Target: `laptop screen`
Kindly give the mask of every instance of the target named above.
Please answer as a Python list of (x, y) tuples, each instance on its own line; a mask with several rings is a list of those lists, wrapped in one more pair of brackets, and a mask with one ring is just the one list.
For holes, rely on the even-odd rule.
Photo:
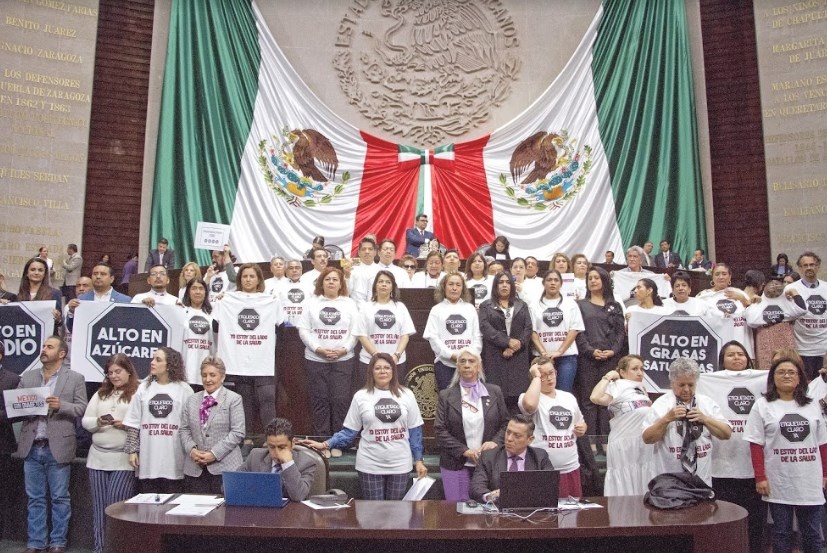
[(223, 472), (223, 482), (225, 503), (229, 506), (282, 507), (287, 503), (282, 494), (281, 474), (275, 473), (251, 472), (228, 472)]
[(511, 472), (505, 471), (500, 473), (500, 493), (498, 505), (501, 510), (531, 510), (543, 508), (558, 508), (560, 472), (553, 470), (529, 470), (527, 471)]

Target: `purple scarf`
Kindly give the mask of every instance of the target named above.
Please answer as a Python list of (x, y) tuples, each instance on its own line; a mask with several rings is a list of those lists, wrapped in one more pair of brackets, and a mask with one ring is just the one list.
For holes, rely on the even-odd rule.
[(479, 380), (472, 383), (464, 381), (460, 379), (460, 385), (468, 391), (468, 395), (470, 400), (475, 402), (481, 398), (479, 397), (487, 396), (489, 395), (487, 389), (483, 383)]

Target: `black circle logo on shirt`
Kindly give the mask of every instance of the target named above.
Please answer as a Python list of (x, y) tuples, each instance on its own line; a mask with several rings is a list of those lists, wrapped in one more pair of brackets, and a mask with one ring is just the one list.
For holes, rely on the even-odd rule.
[(201, 335), (205, 334), (209, 331), (210, 327), (210, 322), (204, 317), (200, 315), (196, 315), (191, 318), (190, 319), (188, 324), (191, 331), (195, 334)]
[(391, 423), (396, 422), (402, 415), (400, 404), (395, 400), (390, 398), (384, 398), (377, 401), (374, 407), (375, 418), (385, 423)]
[(672, 312), (671, 315), (676, 316), (689, 316), (689, 313), (684, 310), (676, 310)]
[(815, 315), (823, 315), (827, 310), (827, 301), (820, 295), (814, 294), (807, 298), (806, 303), (808, 311)]
[(210, 284), (211, 292), (219, 293), (223, 290), (224, 284), (223, 278), (219, 277), (214, 277)]
[(374, 317), (374, 321), (377, 327), (384, 330), (388, 330), (394, 326), (396, 322), (395, 314), (389, 310), (382, 309), (377, 311)]
[(781, 435), (785, 437), (789, 442), (802, 442), (810, 435), (810, 426), (809, 421), (799, 414), (793, 413), (787, 413), (779, 420), (779, 428)]
[(573, 415), (571, 411), (561, 406), (552, 406), (549, 411), (549, 421), (557, 430), (564, 430), (569, 428), (573, 421)]
[(766, 325), (774, 325), (783, 322), (784, 318), (784, 314), (780, 306), (774, 305), (770, 305), (765, 308), (762, 313), (762, 318)]
[(163, 394), (157, 394), (150, 399), (148, 403), (149, 413), (155, 418), (167, 418), (171, 413), (173, 409), (173, 401), (169, 395), (161, 393)]
[(743, 415), (749, 414), (755, 402), (755, 397), (753, 393), (746, 388), (740, 387), (735, 387), (727, 394), (727, 400), (729, 408), (734, 412)]
[(716, 307), (722, 312), (726, 314), (732, 314), (736, 312), (737, 307), (734, 301), (729, 299), (721, 299), (716, 302)]
[(322, 322), (326, 325), (331, 326), (337, 324), (341, 319), (341, 314), (336, 308), (332, 307), (324, 307), (320, 312), (319, 317)]
[(558, 327), (563, 321), (563, 311), (556, 307), (548, 307), (543, 313), (542, 319), (546, 326), (551, 327)]
[(255, 330), (259, 326), (260, 320), (259, 314), (254, 309), (246, 308), (239, 312), (238, 319), (238, 325), (243, 329), (249, 331)]
[(473, 286), (475, 300), (485, 300), (488, 293), (487, 287), (483, 284), (478, 284)]
[(455, 335), (461, 335), (465, 333), (468, 327), (467, 320), (462, 315), (454, 314), (449, 316), (446, 320), (446, 329), (450, 334)]
[(291, 288), (287, 293), (287, 297), (290, 302), (294, 304), (298, 304), (303, 302), (305, 298), (305, 294), (303, 290), (299, 288)]

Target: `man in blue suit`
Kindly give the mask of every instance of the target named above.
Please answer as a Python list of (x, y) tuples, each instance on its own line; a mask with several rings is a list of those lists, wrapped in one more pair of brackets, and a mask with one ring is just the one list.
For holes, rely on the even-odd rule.
[(407, 229), (406, 234), (406, 253), (415, 257), (419, 257), (420, 249), (422, 245), (435, 238), (435, 236), (432, 232), (425, 230), (429, 222), (428, 215), (421, 213), (417, 215), (414, 228)]
[(112, 302), (117, 303), (131, 303), (131, 297), (116, 291), (112, 285), (114, 281), (114, 271), (110, 265), (101, 263), (94, 266), (91, 275), (93, 289), (68, 302), (67, 329), (71, 332), (73, 329), (73, 323), (74, 311), (81, 301)]

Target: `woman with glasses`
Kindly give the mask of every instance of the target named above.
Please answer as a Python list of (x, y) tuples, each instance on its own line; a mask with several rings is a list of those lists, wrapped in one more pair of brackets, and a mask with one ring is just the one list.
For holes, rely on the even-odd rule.
[(413, 256), (409, 254), (405, 254), (400, 260), (400, 266), (404, 269), (408, 276), (408, 282), (406, 282), (404, 287), (412, 287), (412, 282), (413, 278), (417, 271), (418, 267), (417, 259)]
[(426, 477), (427, 471), (423, 457), (422, 428), (423, 422), (416, 399), (411, 391), (399, 384), (393, 357), (386, 353), (376, 353), (367, 368), (365, 386), (354, 395), (341, 430), (325, 441), (301, 440), (300, 444), (324, 451), (333, 448), (343, 449), (349, 447), (357, 436), (361, 436), (357, 452), (355, 467), (359, 477), (362, 499), (375, 500), (401, 500), (405, 493), (410, 473), (414, 466), (418, 478)]
[(772, 529), (772, 549), (774, 553), (788, 553), (794, 551), (793, 516), (797, 519), (801, 542), (801, 551), (808, 553), (820, 552), (822, 546), (821, 523), (824, 500), (824, 489), (827, 484), (827, 436), (824, 416), (825, 402), (815, 400), (807, 395), (807, 382), (803, 365), (798, 358), (782, 357), (773, 361), (768, 374), (766, 395), (757, 399), (748, 417), (743, 439), (749, 443), (757, 491), (769, 505), (769, 510), (774, 523)]
[(559, 492), (561, 497), (580, 497), (582, 493), (579, 458), (577, 448), (577, 439), (585, 434), (587, 426), (577, 401), (573, 395), (557, 388), (557, 373), (550, 358), (541, 356), (533, 360), (529, 371), (531, 379), (530, 383), (524, 394), (520, 395), (518, 403), (521, 414), (532, 417), (535, 424), (534, 440), (531, 446), (543, 449), (547, 452), (554, 469), (560, 471), (560, 479)]
[(127, 434), (123, 423), (139, 384), (137, 373), (130, 359), (122, 353), (117, 353), (106, 360), (104, 380), (100, 388), (91, 398), (82, 419), (82, 426), (92, 434), (92, 445), (87, 456), (87, 466), (92, 495), (93, 527), (96, 553), (102, 553), (105, 541), (105, 507), (132, 497), (135, 491), (135, 470), (130, 464), (128, 455), (124, 450)]
[(509, 417), (501, 389), (496, 384), (486, 383), (480, 356), (472, 350), (466, 349), (459, 352), (456, 372), (448, 388), (440, 392), (434, 431), (440, 454), (440, 469), (446, 501), (464, 501), (469, 499), (470, 482), (481, 453), (502, 444), (505, 426)]
[(381, 270), (376, 273), (372, 288), (371, 300), (360, 307), (359, 316), (356, 320), (353, 333), (359, 340), (362, 346), (359, 359), (361, 372), (365, 371), (374, 354), (381, 352), (388, 353), (394, 358), (398, 377), (401, 381), (407, 373), (406, 356), (405, 350), (410, 336), (417, 332), (406, 305), (400, 301), (399, 289), (391, 271)]
[(641, 437), (640, 427), (651, 409), (652, 403), (642, 383), (644, 374), (642, 358), (636, 355), (627, 355), (618, 362), (617, 368), (606, 373), (591, 392), (591, 402), (608, 408), (611, 415), (607, 452), (607, 469), (604, 487), (604, 496), (643, 495), (648, 491), (648, 483), (656, 475), (652, 447), (644, 443)]
[(517, 414), (517, 398), (525, 389), (528, 383), (529, 348), (532, 330), (531, 314), (527, 304), (516, 296), (516, 290), (511, 274), (507, 272), (500, 272), (494, 278), (491, 298), (483, 302), (479, 308), (479, 322), (483, 340), (482, 354), (483, 364), (488, 374), (489, 381), (502, 389), (506, 403), (512, 414)]
[(578, 333), (584, 330), (583, 320), (580, 310), (574, 300), (562, 296), (561, 291), (563, 282), (561, 273), (554, 268), (543, 275), (543, 294), (530, 305), (533, 326), (532, 341), (537, 355), (549, 357), (553, 359), (557, 374), (557, 388), (567, 392), (572, 391), (577, 369), (577, 351), (576, 338)]

